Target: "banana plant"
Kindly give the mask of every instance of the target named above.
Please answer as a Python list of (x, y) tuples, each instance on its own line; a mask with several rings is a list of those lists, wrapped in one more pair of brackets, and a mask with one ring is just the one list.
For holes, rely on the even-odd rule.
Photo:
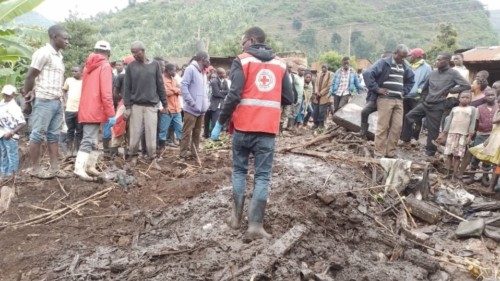
[(5, 28), (5, 25), (17, 17), (30, 11), (43, 2), (43, 0), (0, 0), (0, 86), (6, 83), (15, 84), (16, 80), (20, 73), (20, 69), (16, 69), (16, 65), (23, 59), (30, 58), (33, 52), (33, 49), (19, 40), (19, 36), (16, 36), (16, 30)]

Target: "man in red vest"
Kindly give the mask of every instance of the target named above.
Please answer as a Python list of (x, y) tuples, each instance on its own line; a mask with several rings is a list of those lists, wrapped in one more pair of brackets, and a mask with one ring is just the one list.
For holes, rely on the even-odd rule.
[(273, 51), (265, 43), (266, 35), (260, 27), (253, 27), (245, 31), (242, 42), (243, 53), (234, 60), (230, 71), (232, 84), (228, 94), (225, 99), (219, 119), (212, 131), (211, 138), (215, 140), (219, 137), (222, 125), (231, 119), (235, 130), (232, 138), (233, 162), (233, 172), (232, 177), (233, 189), (234, 209), (228, 224), (235, 229), (240, 227), (245, 196), (246, 181), (249, 155), (254, 154), (255, 171), (253, 196), (250, 203), (248, 216), (249, 224), (245, 238), (250, 240), (272, 237), (263, 229), (263, 219), (268, 196), (276, 136), (279, 132), (281, 105), (291, 105), (294, 99), (291, 81), (286, 74), (286, 64), (274, 55)]

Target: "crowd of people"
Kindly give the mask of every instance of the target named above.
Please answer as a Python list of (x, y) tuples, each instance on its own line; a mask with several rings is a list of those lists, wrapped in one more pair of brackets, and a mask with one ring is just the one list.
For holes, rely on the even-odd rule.
[[(397, 157), (397, 147), (417, 146), (422, 130), (428, 131), (424, 154), (432, 158), (443, 143), (450, 178), (462, 179), (466, 167), (485, 170), (481, 180), (493, 188), (497, 183), (500, 170), (500, 80), (488, 86), (488, 72), (480, 71), (470, 84), (469, 71), (464, 67), (462, 54), (439, 53), (435, 63), (428, 63), (424, 49), (398, 45), (393, 52), (387, 53), (361, 74), (351, 67), (349, 56), (343, 58), (339, 69), (332, 73), (325, 63), (316, 75), (305, 65), (298, 66), (296, 71), (277, 57), (267, 44), (265, 32), (256, 26), (243, 33), (241, 44), (243, 52), (233, 62), (230, 70), (211, 67), (209, 54), (203, 51), (197, 52), (189, 63), (181, 68), (160, 57), (147, 57), (145, 44), (137, 40), (130, 45), (131, 55), (110, 65), (111, 44), (106, 41), (98, 41), (82, 66), (71, 67), (71, 77), (64, 79), (65, 71), (62, 52), (69, 44), (69, 34), (59, 24), (48, 29), (50, 43), (34, 52), (21, 94), (24, 98), (24, 112), (29, 114), (29, 150), (30, 164), (25, 173), (41, 179), (64, 178), (71, 176), (60, 168), (60, 144), (64, 144), (66, 157), (75, 155), (74, 174), (86, 181), (94, 181), (101, 173), (95, 165), (103, 152), (112, 157), (122, 153), (133, 166), (139, 156), (149, 160), (153, 168), (162, 169), (157, 159), (166, 146), (179, 147), (179, 158), (184, 159), (196, 158), (200, 149), (201, 136), (217, 141), (223, 130), (232, 133), (234, 210), (228, 223), (235, 228), (239, 228), (244, 203), (249, 154), (254, 154), (255, 174), (254, 190), (249, 210), (249, 228), (247, 233), (251, 238), (268, 237), (262, 225), (271, 174), (276, 135), (288, 131), (292, 133), (299, 127), (323, 129), (327, 119), (345, 106), (352, 96), (367, 92), (366, 104), (361, 113), (360, 136), (366, 138), (369, 131), (368, 118), (374, 111), (378, 112), (374, 146), (376, 157)], [(25, 116), (13, 96), (19, 91), (10, 84), (2, 88), (3, 99), (0, 103), (0, 172), (3, 178), (11, 176), (19, 169), (18, 143), (20, 130), (26, 125)], [(51, 166), (45, 170), (40, 165), (41, 143), (46, 141)], [(63, 126), (67, 130), (64, 139), (59, 135)], [(488, 174), (493, 170), (493, 176), (490, 180)]]

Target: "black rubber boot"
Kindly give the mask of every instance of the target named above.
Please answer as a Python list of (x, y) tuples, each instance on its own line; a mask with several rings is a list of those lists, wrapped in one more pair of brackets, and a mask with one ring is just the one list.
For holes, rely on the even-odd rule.
[(109, 154), (110, 152), (109, 146), (110, 142), (110, 139), (102, 139), (103, 143), (103, 153), (105, 154)]
[(263, 225), (263, 220), (265, 212), (267, 201), (265, 200), (258, 200), (252, 199), (250, 203), (249, 209), (248, 222), (249, 220), (248, 229), (245, 235), (245, 240), (254, 240), (264, 238), (271, 238), (271, 235), (264, 230)]
[(360, 129), (359, 136), (364, 139), (367, 139), (368, 125), (370, 124), (366, 123), (362, 123), (360, 127)]
[(238, 229), (241, 225), (244, 204), (245, 198), (245, 194), (241, 195), (233, 193), (233, 208), (232, 213), (228, 221), (228, 225), (232, 228), (234, 229)]

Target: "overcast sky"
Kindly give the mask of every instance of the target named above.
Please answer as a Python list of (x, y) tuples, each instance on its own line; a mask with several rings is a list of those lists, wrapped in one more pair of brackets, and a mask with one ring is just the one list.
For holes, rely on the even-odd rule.
[[(100, 12), (107, 12), (111, 10), (115, 10), (116, 8), (121, 9), (128, 5), (128, 0), (52, 0), (46, 0), (35, 9), (35, 10), (50, 20), (61, 21), (68, 17), (70, 11), (76, 11), (82, 17), (87, 17), (92, 16)], [(500, 10), (500, 0), (479, 0), (483, 3), (491, 10)], [(140, 0), (138, 2), (148, 1), (146, 0)]]

